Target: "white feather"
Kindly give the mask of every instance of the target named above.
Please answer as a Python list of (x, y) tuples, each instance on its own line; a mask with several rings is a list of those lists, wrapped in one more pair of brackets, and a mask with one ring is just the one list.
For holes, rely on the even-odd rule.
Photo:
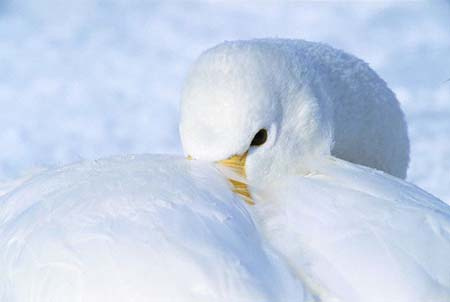
[(393, 301), (398, 302), (450, 302), (450, 207), (412, 184), (377, 171), (333, 158), (318, 160), (313, 173), (306, 176), (293, 176), (280, 180), (261, 190), (258, 195), (261, 199), (256, 201), (255, 214), (265, 235), (278, 251), (288, 259), (290, 264), (308, 284), (324, 301), (367, 302)]
[(0, 302), (79, 302), (216, 301), (246, 301), (305, 301), (306, 293), (283, 262), (261, 239), (245, 206), (231, 191), (225, 178), (210, 164), (166, 156), (127, 156), (72, 165), (36, 176), (0, 199)]

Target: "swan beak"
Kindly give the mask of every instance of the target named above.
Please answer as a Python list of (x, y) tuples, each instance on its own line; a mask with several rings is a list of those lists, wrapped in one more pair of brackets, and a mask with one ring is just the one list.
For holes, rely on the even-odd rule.
[(239, 155), (235, 155), (227, 159), (216, 162), (222, 166), (227, 168), (232, 171), (234, 175), (229, 175), (230, 173), (225, 172), (228, 177), (228, 181), (230, 182), (233, 187), (233, 191), (241, 197), (247, 204), (251, 205), (255, 204), (249, 191), (248, 186), (246, 182), (246, 176), (245, 165), (248, 152), (243, 153), (245, 154)]

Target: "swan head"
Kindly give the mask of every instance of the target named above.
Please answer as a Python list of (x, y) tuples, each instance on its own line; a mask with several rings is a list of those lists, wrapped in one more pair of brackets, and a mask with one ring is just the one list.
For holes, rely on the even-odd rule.
[[(261, 184), (289, 174), (310, 172), (316, 161), (325, 156), (331, 155), (335, 142), (336, 111), (333, 107), (333, 99), (321, 77), (323, 73), (308, 53), (319, 44), (302, 41), (270, 40), (225, 42), (203, 53), (191, 69), (182, 93), (180, 135), (185, 152), (190, 158), (218, 162), (233, 168), (249, 182)], [(371, 152), (376, 156), (377, 150), (371, 150), (369, 146), (365, 152), (358, 151), (357, 154)], [(352, 153), (343, 148), (343, 158)], [(358, 163), (370, 166), (370, 162), (362, 160)], [(236, 190), (247, 191), (236, 187), (243, 183), (238, 181), (235, 185)]]
[(319, 102), (310, 89), (310, 85), (290, 57), (280, 52), (280, 48), (273, 44), (236, 42), (222, 44), (204, 53), (198, 60), (189, 74), (182, 97), (180, 132), (184, 150), (191, 158), (212, 161), (220, 161), (231, 158), (237, 160), (245, 155), (245, 175), (250, 182), (267, 181), (290, 172), (307, 169), (309, 160), (318, 155), (330, 154), (332, 142), (330, 117), (326, 102)]

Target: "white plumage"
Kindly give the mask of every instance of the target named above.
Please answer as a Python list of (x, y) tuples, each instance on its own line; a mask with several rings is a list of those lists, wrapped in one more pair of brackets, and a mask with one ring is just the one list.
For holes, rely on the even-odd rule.
[(286, 257), (290, 264), (316, 295), (322, 297), (321, 301), (372, 302), (394, 301), (399, 302), (445, 302), (450, 300), (450, 207), (434, 197), (409, 183), (380, 172), (333, 158), (323, 158), (311, 174), (303, 176), (290, 176), (259, 191), (260, 198), (254, 207), (263, 233), (278, 251)]
[[(406, 125), (396, 98), (382, 80), (362, 61), (325, 45), (303, 41), (269, 39), (224, 43), (204, 53), (191, 70), (183, 95), (180, 130), (186, 154), (197, 160), (192, 161), (168, 156), (130, 156), (82, 163), (43, 173), (16, 186), (0, 198), (0, 300), (7, 302), (76, 302), (217, 301), (424, 302), (446, 302), (450, 300), (450, 207), (401, 178), (405, 178), (409, 157), (409, 146)], [(244, 196), (250, 189), (255, 206), (248, 206), (235, 195), (225, 177), (209, 161), (225, 161), (234, 169), (225, 174), (233, 179), (234, 190)], [(255, 140), (256, 133), (266, 134)]]
[(262, 240), (241, 200), (232, 194), (225, 179), (211, 165), (167, 156), (127, 156), (77, 164), (41, 174), (0, 198), (0, 302), (78, 302), (219, 301), (281, 301), (304, 301), (302, 285), (292, 275), (287, 267)]

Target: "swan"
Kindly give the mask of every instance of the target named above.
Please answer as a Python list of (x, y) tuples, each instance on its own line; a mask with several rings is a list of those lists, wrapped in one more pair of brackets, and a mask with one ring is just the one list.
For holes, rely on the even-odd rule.
[(261, 39), (257, 40), (225, 42), (203, 53), (190, 70), (182, 96), (180, 133), (184, 151), (189, 158), (221, 163), (236, 193), (246, 201), (261, 233), (276, 251), (280, 253), (309, 290), (321, 301), (370, 302), (393, 301), (397, 302), (450, 301), (450, 206), (405, 180), (409, 159), (409, 143), (405, 119), (395, 95), (367, 64), (351, 55), (323, 44), (299, 40)]
[(164, 301), (295, 301), (299, 302), (374, 301), (449, 301), (450, 208), (434, 197), (404, 180), (409, 160), (409, 144), (405, 120), (394, 95), (380, 78), (363, 62), (350, 55), (322, 44), (303, 41), (268, 39), (226, 42), (205, 52), (192, 67), (182, 93), (180, 134), (186, 158), (166, 155), (130, 155), (83, 162), (45, 171), (17, 183), (0, 197), (0, 300), (8, 302), (93, 301), (128, 302)]

